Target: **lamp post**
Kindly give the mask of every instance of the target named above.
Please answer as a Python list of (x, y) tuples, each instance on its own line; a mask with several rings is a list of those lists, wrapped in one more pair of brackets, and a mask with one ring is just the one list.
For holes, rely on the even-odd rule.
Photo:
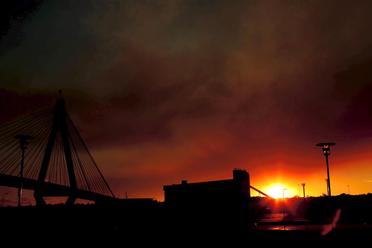
[(282, 195), (283, 201), (285, 198), (285, 191), (288, 189), (284, 188), (282, 190)]
[(19, 140), (21, 152), (20, 174), (20, 184), (18, 190), (18, 207), (21, 207), (21, 203), (23, 184), (23, 173), (24, 169), (25, 151), (26, 150), (28, 143), (29, 145), (29, 140), (33, 139), (33, 137), (29, 135), (21, 134), (17, 135), (14, 137)]
[(302, 185), (303, 193), (303, 198), (307, 197), (306, 196), (305, 191), (305, 183), (300, 184)]
[(285, 201), (285, 191), (288, 189), (284, 188), (282, 189), (283, 193), (283, 197), (282, 208), (282, 216), (283, 226), (283, 230), (284, 230), (286, 229), (285, 224), (285, 214), (286, 216), (285, 210), (285, 206), (284, 201), (285, 203), (284, 199)]
[(330, 179), (329, 166), (329, 162), (328, 158), (330, 155), (330, 150), (331, 146), (333, 146), (337, 144), (333, 142), (326, 142), (324, 143), (320, 143), (316, 144), (316, 146), (321, 147), (324, 155), (325, 156), (327, 171), (327, 180), (326, 178), (327, 184), (327, 190), (328, 196), (331, 196), (331, 190)]

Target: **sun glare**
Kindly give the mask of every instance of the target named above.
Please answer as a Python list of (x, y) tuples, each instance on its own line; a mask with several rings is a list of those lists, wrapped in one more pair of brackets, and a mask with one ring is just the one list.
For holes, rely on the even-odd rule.
[(289, 188), (282, 184), (278, 183), (274, 184), (273, 184), (268, 187), (267, 188), (266, 193), (270, 196), (277, 199), (284, 198), (293, 197), (293, 191)]

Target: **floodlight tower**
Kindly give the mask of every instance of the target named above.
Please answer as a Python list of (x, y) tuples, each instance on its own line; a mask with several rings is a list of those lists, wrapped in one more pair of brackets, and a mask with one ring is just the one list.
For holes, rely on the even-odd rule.
[(325, 156), (327, 171), (327, 180), (326, 178), (327, 184), (327, 190), (328, 196), (331, 196), (331, 190), (330, 179), (329, 166), (329, 162), (328, 158), (330, 155), (330, 150), (331, 146), (333, 146), (337, 144), (333, 142), (326, 142), (324, 143), (320, 143), (316, 144), (316, 146), (321, 147), (324, 155)]
[(300, 185), (302, 185), (303, 193), (303, 198), (307, 197), (306, 196), (305, 191), (305, 185), (307, 184), (303, 183)]
[(33, 139), (33, 137), (29, 135), (21, 134), (17, 135), (14, 138), (19, 140), (21, 152), (20, 172), (20, 184), (18, 190), (18, 207), (22, 206), (21, 205), (22, 198), (23, 180), (24, 165), (25, 155), (25, 151), (27, 148), (28, 143), (29, 145), (29, 140)]

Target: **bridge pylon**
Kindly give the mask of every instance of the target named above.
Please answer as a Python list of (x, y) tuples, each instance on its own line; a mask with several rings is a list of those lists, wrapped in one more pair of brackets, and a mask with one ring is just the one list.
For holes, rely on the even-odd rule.
[(67, 168), (69, 184), (71, 190), (69, 194), (67, 199), (66, 204), (74, 204), (76, 197), (75, 191), (77, 190), (77, 186), (76, 177), (74, 169), (74, 165), (72, 157), (69, 129), (67, 123), (67, 113), (64, 99), (62, 98), (61, 93), (54, 107), (54, 113), (52, 127), (44, 153), (42, 161), (40, 170), (37, 181), (37, 185), (35, 189), (34, 194), (35, 201), (37, 205), (45, 205), (44, 196), (50, 196), (43, 188), (48, 170), (49, 165), (51, 157), (56, 141), (59, 134), (63, 145), (64, 156)]

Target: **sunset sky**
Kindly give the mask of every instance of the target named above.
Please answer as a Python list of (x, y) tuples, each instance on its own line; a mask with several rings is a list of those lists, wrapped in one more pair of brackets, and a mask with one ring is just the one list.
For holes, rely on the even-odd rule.
[(232, 177), (232, 169), (241, 168), (249, 171), (252, 185), (265, 191), (271, 184), (280, 183), (296, 194), (302, 193), (299, 185), (305, 181), (308, 195), (318, 196), (326, 192), (326, 171), (324, 158), (320, 149), (314, 144), (325, 141), (333, 141), (338, 144), (332, 148), (330, 159), (332, 194), (346, 193), (359, 194), (372, 192), (372, 1), (326, 1), (170, 0), (166, 1), (134, 0), (32, 0), (16, 1), (6, 0), (0, 13), (0, 123), (44, 106), (52, 106), (58, 89), (62, 89), (71, 115), (110, 185), (117, 196), (163, 198), (162, 185), (177, 183), (184, 178), (190, 181), (214, 180)]

